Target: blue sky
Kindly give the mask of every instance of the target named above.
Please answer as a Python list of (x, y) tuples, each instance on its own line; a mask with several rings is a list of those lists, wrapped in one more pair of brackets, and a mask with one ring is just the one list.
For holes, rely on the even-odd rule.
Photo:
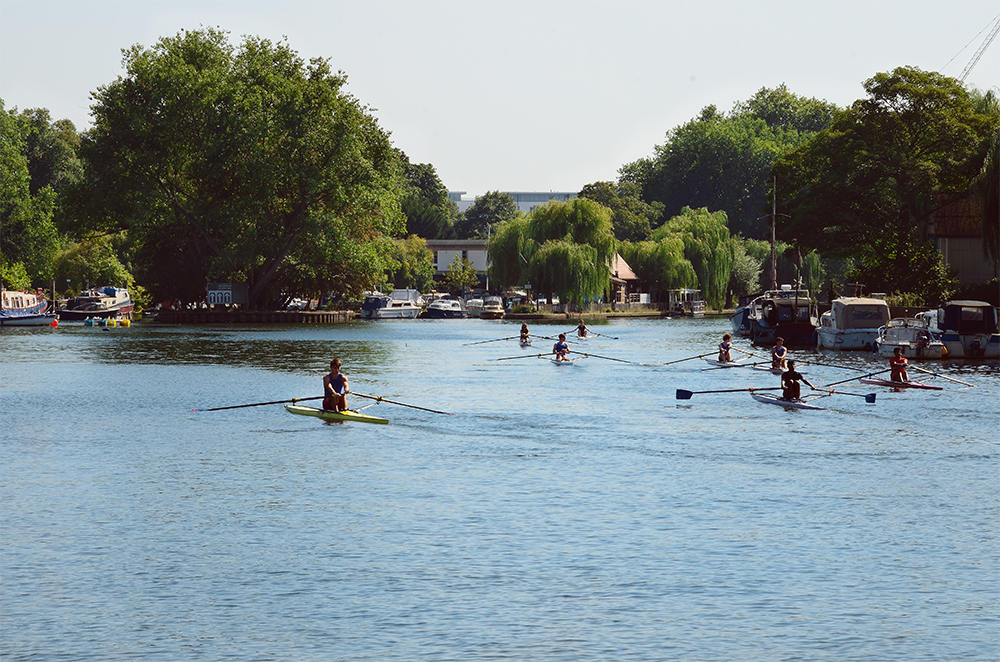
[[(1000, 11), (997, 0), (855, 0), (607, 1), (342, 1), (0, 0), (0, 95), (7, 108), (48, 107), (54, 119), (70, 118), (80, 130), (89, 126), (90, 93), (122, 74), (121, 50), (137, 43), (146, 46), (181, 30), (213, 25), (230, 32), (234, 44), (247, 34), (278, 40), (284, 37), (304, 58), (323, 57), (350, 76), (348, 90), (369, 107), (413, 162), (433, 163), (446, 186), (475, 195), (491, 190), (577, 191), (587, 183), (614, 179), (621, 165), (651, 154), (669, 130), (693, 118), (708, 104), (726, 112), (761, 88), (786, 84), (792, 92), (846, 106), (862, 96), (864, 79), (906, 64), (958, 77), (984, 41)], [(984, 90), (1000, 88), (1000, 36), (966, 77), (966, 83)]]

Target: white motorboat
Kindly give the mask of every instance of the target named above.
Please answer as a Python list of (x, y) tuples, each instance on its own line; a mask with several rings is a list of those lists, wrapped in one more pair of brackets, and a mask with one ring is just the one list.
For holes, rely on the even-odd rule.
[(914, 318), (892, 318), (884, 326), (879, 329), (875, 349), (880, 356), (887, 357), (893, 356), (896, 348), (902, 349), (903, 356), (908, 359), (940, 359), (949, 353), (942, 341), (934, 339), (930, 329), (928, 320), (925, 316), (921, 315)]
[(412, 289), (396, 289), (389, 295), (376, 292), (367, 295), (362, 306), (362, 317), (366, 319), (412, 319), (417, 317), (421, 310), (419, 303), (421, 293)]
[(465, 302), (465, 309), (469, 317), (480, 317), (484, 306), (484, 302), (483, 299), (477, 298), (472, 298)]
[(886, 325), (890, 318), (889, 306), (884, 300), (862, 297), (844, 297), (834, 300), (830, 311), (825, 312), (820, 318), (820, 325), (817, 331), (817, 344), (820, 349), (843, 350), (864, 350), (871, 351), (878, 339), (879, 328)]
[(479, 316), (484, 319), (502, 319), (504, 316), (504, 311), (502, 298), (495, 296), (485, 298), (481, 312)]

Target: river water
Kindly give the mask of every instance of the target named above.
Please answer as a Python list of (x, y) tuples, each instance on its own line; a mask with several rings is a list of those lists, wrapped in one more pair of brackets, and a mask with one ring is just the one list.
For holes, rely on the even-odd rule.
[[(621, 362), (662, 363), (712, 351), (729, 326), (724, 320), (639, 320), (590, 325), (605, 337), (570, 346), (593, 355), (567, 367), (529, 356), (552, 347), (545, 339), (524, 350), (513, 341), (467, 344), (517, 335), (518, 324), (476, 320), (367, 322), (339, 326), (169, 327), (150, 324), (106, 330), (66, 324), (55, 330), (5, 329), (0, 335), (0, 657), (4, 660), (667, 660), (996, 661), (1000, 655), (1000, 586), (998, 580), (1000, 369), (997, 362), (920, 364), (975, 386), (934, 379), (942, 391), (904, 391), (843, 385), (855, 393), (878, 392), (875, 405), (845, 394), (821, 399), (827, 411), (787, 410), (753, 401), (746, 392), (675, 397), (676, 388), (698, 391), (775, 385), (779, 378), (747, 368), (712, 370), (700, 359), (657, 368)], [(321, 375), (334, 356), (341, 358), (353, 391), (453, 413), (452, 417), (383, 402), (364, 411), (391, 419), (388, 426), (334, 423), (287, 414), (279, 404), (203, 413), (191, 410), (321, 395)], [(819, 386), (885, 366), (870, 354), (792, 353), (830, 366), (805, 365), (806, 377)], [(533, 325), (533, 332), (552, 335), (573, 325)], [(352, 395), (352, 407), (373, 402)]]

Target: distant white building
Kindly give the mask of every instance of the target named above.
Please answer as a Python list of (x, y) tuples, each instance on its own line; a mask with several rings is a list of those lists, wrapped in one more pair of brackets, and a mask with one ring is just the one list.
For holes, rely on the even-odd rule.
[(454, 260), (456, 256), (467, 259), (484, 279), (488, 267), (486, 239), (452, 240), (428, 239), (426, 243), (427, 249), (433, 252), (432, 262), (435, 269), (435, 275), (440, 276), (446, 273)]
[[(577, 197), (577, 192), (522, 192), (500, 191), (512, 195), (519, 210), (527, 213), (537, 206), (552, 200), (565, 201)], [(466, 191), (449, 191), (449, 198), (457, 203), (459, 211), (464, 212), (474, 203), (474, 199), (465, 199)]]

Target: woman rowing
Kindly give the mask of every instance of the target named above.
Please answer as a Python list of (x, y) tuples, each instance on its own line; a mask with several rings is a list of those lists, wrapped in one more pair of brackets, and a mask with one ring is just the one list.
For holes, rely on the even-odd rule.
[(788, 401), (796, 401), (800, 399), (801, 391), (799, 382), (803, 382), (808, 385), (811, 389), (816, 389), (804, 376), (795, 370), (795, 362), (792, 360), (787, 360), (787, 370), (781, 375), (781, 385), (783, 392), (782, 399)]
[(893, 351), (893, 355), (890, 359), (890, 365), (891, 369), (890, 380), (897, 382), (909, 382), (907, 371), (908, 361), (903, 355), (903, 349), (897, 346)]
[(576, 329), (579, 338), (587, 338), (589, 330), (585, 324), (583, 319), (581, 317), (579, 324)]
[(526, 322), (522, 322), (520, 333), (520, 343), (523, 345), (530, 344), (530, 336), (529, 329)]
[(772, 369), (786, 369), (787, 348), (783, 346), (783, 338), (777, 337), (775, 341), (775, 345), (772, 349), (771, 353), (772, 363)]
[(340, 372), (341, 364), (341, 360), (334, 358), (330, 364), (330, 372), (323, 377), (324, 393), (323, 408), (329, 410), (337, 412), (348, 410), (346, 395), (349, 391), (347, 376)]
[(559, 334), (558, 341), (554, 344), (552, 352), (555, 356), (555, 360), (560, 361), (569, 361), (568, 355), (570, 351), (567, 343), (565, 334)]
[(731, 354), (732, 346), (731, 340), (732, 336), (728, 333), (725, 333), (722, 341), (719, 345), (719, 352), (718, 361), (728, 363), (733, 362)]

